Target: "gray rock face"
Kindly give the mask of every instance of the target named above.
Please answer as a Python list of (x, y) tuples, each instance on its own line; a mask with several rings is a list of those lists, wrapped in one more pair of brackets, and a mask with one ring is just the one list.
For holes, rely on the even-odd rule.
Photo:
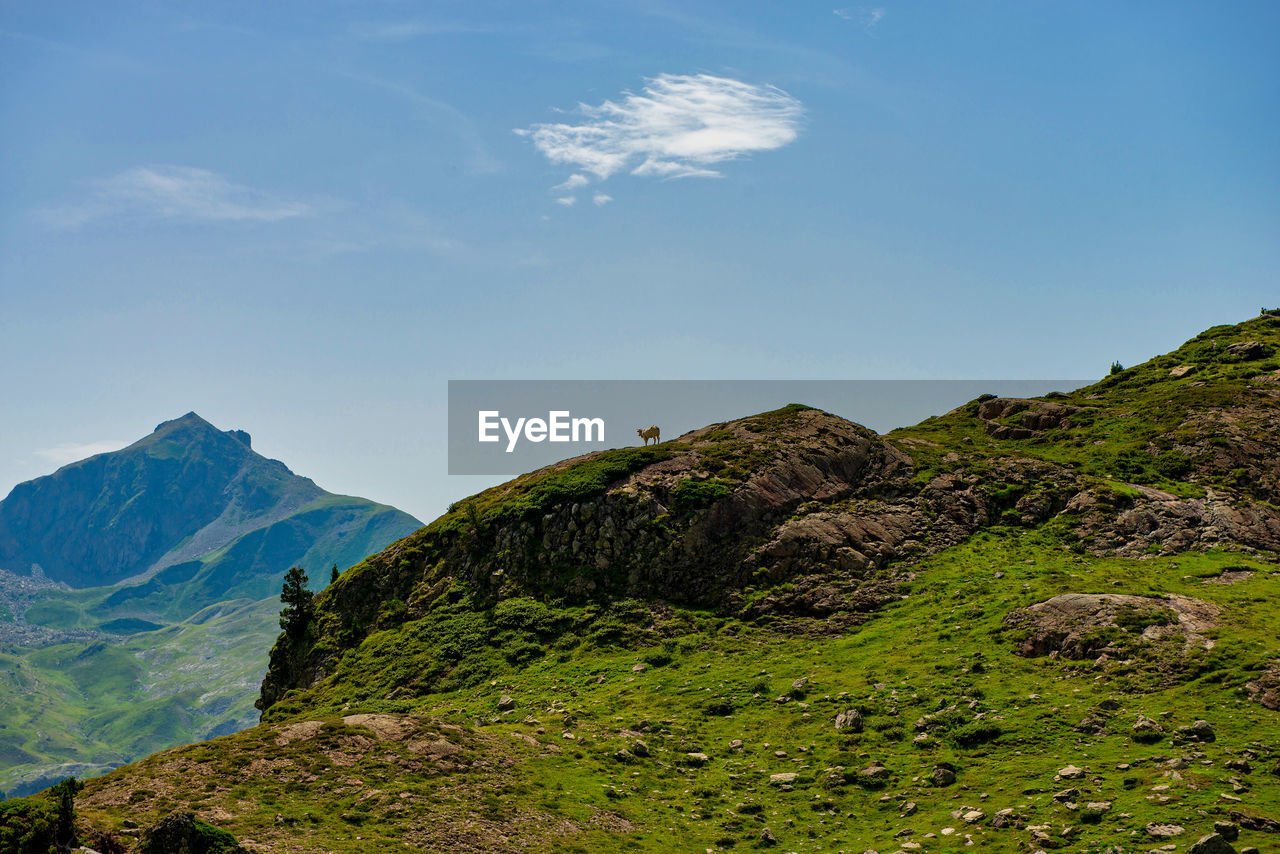
[(1265, 358), (1271, 354), (1271, 347), (1259, 341), (1245, 341), (1227, 345), (1226, 350), (1229, 354), (1237, 358), (1248, 360)]
[(873, 762), (865, 767), (858, 771), (858, 780), (859, 784), (869, 788), (878, 788), (884, 786), (889, 780), (891, 776), (889, 769), (878, 763)]
[(1236, 854), (1235, 850), (1220, 833), (1212, 833), (1200, 837), (1189, 849), (1189, 854)]
[(1017, 650), (1020, 655), (1034, 657), (1055, 653), (1076, 660), (1092, 659), (1111, 649), (1103, 629), (1123, 630), (1127, 627), (1149, 622), (1134, 639), (1138, 641), (1170, 637), (1182, 638), (1187, 643), (1206, 643), (1202, 633), (1214, 627), (1221, 610), (1205, 601), (1185, 596), (1162, 598), (1121, 594), (1067, 593), (1010, 613), (1005, 621), (1006, 626), (1030, 631)]
[(862, 732), (863, 726), (863, 719), (861, 713), (856, 709), (849, 709), (838, 714), (835, 719), (834, 726), (837, 731), (846, 731), (854, 733)]
[(1214, 832), (1222, 836), (1228, 842), (1235, 842), (1238, 838), (1239, 832), (1239, 828), (1236, 824), (1226, 821), (1215, 821), (1213, 827)]
[(1179, 727), (1176, 732), (1176, 740), (1184, 742), (1212, 742), (1216, 740), (1216, 735), (1209, 723), (1203, 720), (1196, 720), (1193, 724)]
[(1170, 823), (1162, 823), (1152, 822), (1146, 826), (1145, 831), (1149, 837), (1160, 839), (1165, 839), (1180, 835), (1186, 831), (1182, 826)]

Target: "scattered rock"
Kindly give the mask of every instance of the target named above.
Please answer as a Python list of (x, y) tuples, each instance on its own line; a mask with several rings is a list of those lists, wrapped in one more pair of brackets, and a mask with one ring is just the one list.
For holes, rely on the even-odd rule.
[(931, 773), (931, 778), (934, 786), (939, 787), (944, 787), (952, 785), (956, 782), (956, 775), (954, 769), (945, 764), (939, 764), (934, 767)]
[(1105, 718), (1094, 714), (1090, 714), (1084, 718), (1076, 725), (1075, 731), (1096, 736), (1102, 736), (1107, 734), (1107, 722)]
[(1236, 854), (1235, 850), (1220, 833), (1211, 833), (1203, 836), (1189, 848), (1188, 854)]
[(1160, 839), (1172, 838), (1185, 832), (1185, 829), (1179, 825), (1167, 823), (1160, 823), (1152, 822), (1146, 826), (1145, 831), (1149, 837)]
[(1058, 770), (1057, 777), (1064, 779), (1078, 779), (1083, 778), (1086, 774), (1086, 770), (1073, 765), (1068, 765)]
[(1262, 673), (1255, 679), (1248, 681), (1244, 686), (1252, 699), (1268, 709), (1275, 711), (1280, 711), (1280, 661), (1272, 661)]
[(709, 761), (709, 757), (706, 753), (698, 752), (690, 752), (685, 754), (685, 763), (693, 767), (700, 767), (704, 765)]
[(1216, 740), (1216, 734), (1210, 725), (1205, 720), (1196, 720), (1192, 725), (1179, 727), (1176, 733), (1176, 740), (1183, 742), (1212, 742)]
[(1241, 827), (1245, 829), (1270, 833), (1280, 833), (1280, 820), (1273, 819), (1262, 816), (1248, 814), (1235, 810), (1229, 811), (1229, 817)]
[(770, 783), (774, 785), (788, 785), (794, 783), (798, 775), (794, 772), (784, 772), (770, 775)]
[(515, 700), (509, 695), (504, 694), (499, 698), (497, 706), (500, 711), (509, 711), (515, 708)]
[(861, 713), (856, 709), (847, 709), (836, 716), (834, 726), (837, 731), (847, 730), (854, 733), (861, 732), (863, 728), (863, 719)]
[(1198, 366), (1192, 365), (1179, 365), (1170, 370), (1169, 375), (1173, 377), (1184, 377), (1196, 372)]
[(1245, 341), (1227, 345), (1226, 352), (1237, 358), (1249, 360), (1265, 358), (1271, 354), (1271, 348), (1262, 342), (1256, 341)]
[(981, 810), (969, 810), (961, 816), (962, 820), (970, 824), (980, 822), (986, 818), (986, 813)]
[(1213, 827), (1214, 832), (1219, 834), (1228, 842), (1233, 842), (1237, 840), (1239, 835), (1239, 828), (1235, 823), (1224, 821), (1215, 821)]
[(766, 827), (761, 831), (759, 839), (762, 846), (770, 847), (777, 844), (777, 839), (769, 828)]
[(1158, 722), (1140, 713), (1132, 728), (1134, 741), (1149, 743), (1158, 741), (1164, 738), (1165, 732), (1164, 727)]
[(875, 762), (873, 762), (858, 772), (858, 781), (860, 785), (869, 788), (878, 788), (884, 786), (889, 780), (891, 776), (891, 772), (886, 767)]

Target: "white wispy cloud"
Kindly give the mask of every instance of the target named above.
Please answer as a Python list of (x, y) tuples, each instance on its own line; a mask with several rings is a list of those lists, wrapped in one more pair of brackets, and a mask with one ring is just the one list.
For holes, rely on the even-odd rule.
[(578, 110), (585, 119), (579, 123), (541, 123), (515, 132), (531, 139), (537, 149), (551, 161), (581, 169), (559, 187), (575, 182), (575, 188), (586, 183), (582, 171), (604, 181), (624, 169), (637, 176), (658, 178), (721, 177), (718, 165), (755, 152), (777, 149), (796, 139), (803, 114), (803, 104), (781, 89), (706, 74), (692, 75), (661, 75), (647, 80), (641, 93), (625, 92), (619, 101), (608, 100), (597, 106), (578, 104)]
[(600, 192), (594, 194), (592, 201), (597, 206), (603, 206), (614, 200), (613, 197), (607, 194)]
[(883, 7), (850, 7), (848, 8), (834, 9), (832, 13), (843, 19), (859, 23), (869, 32), (885, 17), (886, 11)]
[(571, 175), (562, 183), (553, 187), (553, 191), (560, 191), (571, 192), (586, 186), (590, 181), (583, 175), (576, 173)]
[(106, 178), (90, 182), (87, 195), (77, 202), (43, 209), (37, 213), (47, 223), (56, 227), (73, 228), (101, 219), (124, 217), (148, 218), (194, 222), (271, 222), (311, 215), (314, 211), (310, 204), (232, 182), (217, 173), (194, 167), (161, 165), (136, 167)]
[(102, 453), (118, 450), (127, 446), (128, 442), (113, 440), (100, 440), (82, 444), (61, 444), (48, 449), (36, 450), (35, 455), (50, 463), (59, 466), (74, 462)]
[(563, 197), (559, 197), (555, 199), (556, 203), (566, 207), (573, 206), (577, 200), (575, 196), (567, 196)]

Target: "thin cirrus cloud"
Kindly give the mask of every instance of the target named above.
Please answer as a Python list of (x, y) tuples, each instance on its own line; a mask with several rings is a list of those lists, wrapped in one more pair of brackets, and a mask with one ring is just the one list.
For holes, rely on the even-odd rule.
[(74, 203), (45, 209), (39, 212), (40, 218), (50, 225), (63, 228), (74, 228), (105, 219), (136, 218), (193, 222), (251, 222), (266, 223), (313, 215), (313, 205), (233, 182), (213, 171), (187, 166), (161, 165), (135, 167), (109, 177), (91, 182), (88, 196)]
[(34, 454), (49, 463), (60, 467), (64, 465), (91, 457), (99, 454), (119, 450), (130, 443), (113, 440), (101, 440), (82, 444), (61, 444), (48, 449), (36, 450)]
[[(804, 110), (800, 102), (779, 88), (705, 74), (691, 75), (663, 74), (648, 80), (640, 93), (625, 92), (619, 101), (608, 100), (597, 106), (578, 104), (583, 122), (541, 123), (515, 132), (530, 139), (537, 150), (553, 162), (572, 166), (576, 171), (552, 190), (564, 194), (583, 188), (590, 182), (589, 175), (602, 182), (625, 170), (634, 176), (659, 178), (722, 177), (720, 165), (756, 152), (778, 149), (796, 140)], [(611, 201), (603, 192), (592, 200), (599, 206)], [(556, 200), (564, 205), (570, 196), (562, 195)]]
[(850, 7), (850, 8), (833, 9), (833, 14), (843, 19), (860, 23), (869, 33), (885, 17), (886, 11), (883, 7)]

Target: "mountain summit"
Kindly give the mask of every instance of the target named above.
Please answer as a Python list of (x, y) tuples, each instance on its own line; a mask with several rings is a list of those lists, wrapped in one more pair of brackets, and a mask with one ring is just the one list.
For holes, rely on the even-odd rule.
[(161, 423), (153, 433), (125, 448), (64, 466), (53, 474), (17, 485), (0, 504), (0, 569), (18, 575), (39, 577), (78, 588), (147, 581), (122, 591), (115, 602), (146, 597), (165, 587), (186, 599), (189, 611), (233, 594), (257, 599), (277, 592), (280, 574), (296, 561), (315, 573), (333, 563), (346, 567), (381, 545), (420, 526), (416, 519), (398, 510), (359, 498), (332, 495), (284, 465), (253, 452), (249, 434), (241, 430), (221, 431), (192, 411), (179, 418)]
[(416, 519), (396, 509), (361, 498), (330, 494), (282, 464), (253, 452), (248, 432), (220, 430), (193, 412), (159, 425), (153, 433), (123, 449), (66, 465), (50, 475), (18, 485), (0, 504), (0, 678), (20, 687), (0, 703), (0, 789), (28, 793), (69, 774), (98, 773), (157, 749), (242, 729), (254, 723), (253, 697), (266, 662), (266, 647), (277, 630), (281, 582), (288, 568), (299, 564), (321, 583), (334, 565), (345, 568), (421, 526)]

